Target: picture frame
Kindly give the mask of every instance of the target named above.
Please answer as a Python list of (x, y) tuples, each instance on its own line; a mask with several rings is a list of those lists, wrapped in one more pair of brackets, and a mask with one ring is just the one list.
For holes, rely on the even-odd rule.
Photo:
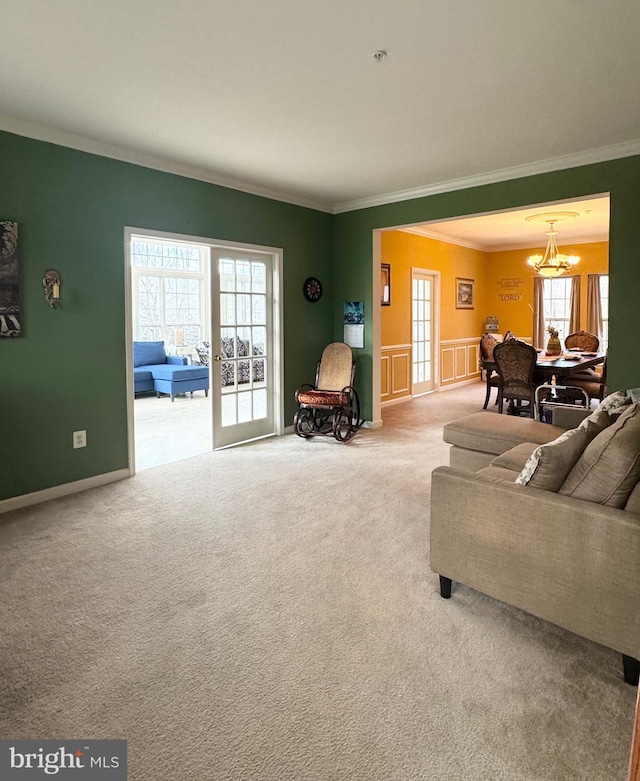
[(390, 306), (390, 264), (383, 264), (381, 266), (381, 306)]
[(475, 280), (467, 278), (456, 278), (456, 309), (469, 309), (473, 310), (475, 307)]

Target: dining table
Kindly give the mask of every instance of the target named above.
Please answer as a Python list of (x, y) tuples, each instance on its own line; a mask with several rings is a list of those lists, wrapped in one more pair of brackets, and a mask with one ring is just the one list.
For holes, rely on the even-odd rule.
[[(587, 352), (572, 350), (568, 350), (558, 355), (547, 355), (544, 350), (537, 350), (537, 357), (534, 372), (534, 382), (537, 387), (549, 385), (562, 386), (571, 386), (571, 376), (604, 363), (606, 352)], [(499, 374), (495, 361), (482, 360), (481, 365), (482, 370), (486, 371), (489, 379), (493, 373)], [(510, 402), (509, 409), (513, 413), (513, 402)], [(488, 398), (488, 392), (485, 401), (485, 409)]]
[[(544, 383), (550, 382), (555, 375), (557, 384), (565, 384), (572, 374), (583, 372), (585, 369), (592, 368), (604, 362), (606, 354), (605, 352), (588, 352), (566, 351), (559, 355), (547, 355), (544, 350), (538, 350), (534, 373)], [(482, 369), (487, 370), (490, 376), (493, 372), (498, 373), (497, 364), (493, 361), (482, 360)]]
[(595, 352), (566, 351), (559, 355), (546, 355), (545, 351), (538, 351), (535, 370), (536, 375), (546, 383), (551, 381), (554, 375), (558, 384), (567, 384), (572, 374), (583, 372), (585, 369), (592, 368), (604, 362), (606, 354), (605, 352)]

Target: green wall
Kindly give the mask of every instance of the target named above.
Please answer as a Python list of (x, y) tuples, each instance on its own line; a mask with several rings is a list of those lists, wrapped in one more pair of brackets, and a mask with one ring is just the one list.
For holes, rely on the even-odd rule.
[(380, 303), (372, 301), (372, 231), (376, 229), (539, 204), (564, 199), (575, 199), (594, 194), (611, 193), (610, 246), (610, 343), (608, 373), (610, 389), (640, 386), (640, 328), (640, 267), (638, 245), (638, 216), (640, 212), (640, 156), (628, 158), (451, 192), (337, 215), (334, 219), (334, 339), (342, 339), (342, 300), (365, 300), (365, 349), (356, 351), (358, 364), (356, 383), (360, 392), (365, 419), (372, 419), (372, 307)]
[[(292, 392), (300, 383), (313, 380), (318, 355), (329, 340), (342, 338), (342, 301), (365, 300), (365, 349), (356, 351), (358, 363), (357, 383), (366, 419), (372, 418), (372, 231), (376, 229), (607, 193), (611, 196), (610, 257), (610, 388), (640, 387), (640, 283), (636, 225), (640, 207), (640, 156), (359, 210), (336, 216), (177, 176), (0, 132), (0, 218), (19, 222), (21, 249), (21, 289), (23, 337), (0, 340), (0, 378), (3, 463), (0, 472), (0, 500), (127, 467), (124, 266), (124, 226), (284, 248), (284, 315), (285, 423), (291, 422), (295, 409)], [(42, 273), (52, 266), (62, 275), (62, 308), (53, 311), (44, 303)], [(303, 279), (311, 275), (321, 278), (325, 294), (317, 304), (306, 303), (301, 291)], [(72, 450), (71, 432), (87, 429), (88, 448)]]
[[(129, 226), (284, 248), (284, 317), (285, 423), (290, 423), (295, 410), (294, 391), (299, 384), (313, 380), (317, 359), (323, 347), (332, 339), (332, 215), (46, 143), (0, 132), (0, 219), (18, 221), (21, 257), (22, 337), (0, 340), (1, 436), (3, 455), (0, 471), (0, 500), (127, 467), (124, 257), (124, 227)], [(62, 281), (60, 310), (49, 309), (44, 300), (42, 273), (51, 266), (59, 271)], [(324, 296), (318, 303), (308, 304), (301, 293), (303, 280), (313, 274), (324, 282)], [(87, 429), (88, 448), (72, 450), (72, 431)]]

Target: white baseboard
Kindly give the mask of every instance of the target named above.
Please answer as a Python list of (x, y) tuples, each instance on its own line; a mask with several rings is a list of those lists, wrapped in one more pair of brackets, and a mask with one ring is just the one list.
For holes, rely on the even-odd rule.
[(130, 474), (129, 469), (123, 469), (60, 485), (39, 491), (14, 497), (0, 501), (0, 514), (65, 496), (77, 493), (96, 487), (128, 478)]
[(411, 395), (407, 395), (402, 397), (388, 400), (380, 402), (382, 407), (386, 407), (401, 403), (408, 402), (406, 401), (411, 401), (413, 397)]
[(474, 378), (462, 381), (448, 385), (439, 387), (437, 392), (442, 392), (472, 384), (479, 383), (483, 382), (479, 376)]

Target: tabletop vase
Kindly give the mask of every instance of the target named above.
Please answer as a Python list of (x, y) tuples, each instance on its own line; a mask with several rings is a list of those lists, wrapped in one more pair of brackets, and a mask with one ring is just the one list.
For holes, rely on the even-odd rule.
[(551, 334), (548, 340), (546, 351), (546, 355), (560, 355), (562, 351), (561, 343), (557, 334), (555, 335)]

